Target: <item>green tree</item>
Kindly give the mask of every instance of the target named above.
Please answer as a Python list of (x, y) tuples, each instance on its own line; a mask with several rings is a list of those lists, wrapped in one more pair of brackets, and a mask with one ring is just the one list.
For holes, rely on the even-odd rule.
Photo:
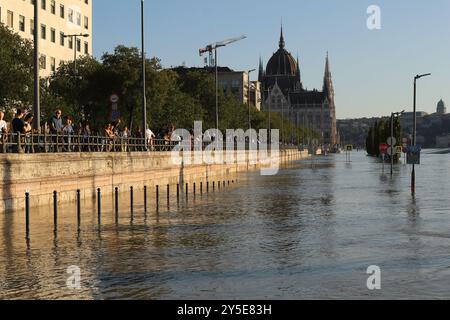
[(14, 33), (4, 25), (0, 23), (0, 107), (8, 112), (17, 107), (28, 107), (32, 104), (33, 94), (33, 69), (32, 46), (30, 41), (22, 39), (18, 34)]

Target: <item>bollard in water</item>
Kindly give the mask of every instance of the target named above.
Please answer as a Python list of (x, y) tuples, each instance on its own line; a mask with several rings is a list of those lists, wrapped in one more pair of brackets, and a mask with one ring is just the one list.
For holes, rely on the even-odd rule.
[(54, 228), (55, 232), (57, 230), (58, 220), (58, 204), (57, 206), (58, 196), (57, 191), (54, 191), (53, 194), (53, 198), (54, 216)]
[(225, 189), (226, 185), (226, 182), (224, 180), (223, 182), (223, 186)]
[(117, 187), (115, 187), (115, 218), (116, 224), (118, 223), (119, 219), (119, 188)]
[(97, 204), (98, 220), (98, 224), (100, 227), (101, 223), (101, 190), (99, 187), (97, 190)]
[(203, 182), (201, 182), (200, 185), (200, 193), (202, 196), (203, 192)]
[(81, 223), (81, 191), (79, 190), (77, 190), (77, 225), (78, 231), (80, 231)]
[(26, 225), (26, 240), (29, 240), (30, 238), (30, 233), (29, 224), (30, 220), (29, 216), (30, 206), (30, 194), (27, 192), (25, 195), (25, 207)]
[(230, 181), (228, 179), (227, 183), (228, 181), (228, 186), (230, 186)]
[(189, 193), (189, 186), (187, 182), (186, 185), (186, 190), (185, 188), (186, 194), (186, 199), (188, 197)]
[(215, 192), (215, 182), (213, 182), (213, 192)]
[(209, 193), (209, 180), (207, 183), (207, 193)]
[(156, 186), (156, 206), (159, 207), (159, 186)]
[(196, 183), (193, 183), (193, 193), (195, 197), (196, 194)]
[(131, 218), (133, 221), (134, 211), (134, 188), (132, 187), (130, 187), (130, 208)]
[(169, 206), (170, 202), (170, 186), (171, 185), (167, 184), (167, 203)]
[(218, 191), (220, 191), (221, 187), (221, 183), (222, 182), (218, 181)]
[(180, 186), (181, 185), (177, 184), (177, 201), (179, 204), (180, 196)]
[(144, 186), (144, 213), (147, 213), (147, 186)]

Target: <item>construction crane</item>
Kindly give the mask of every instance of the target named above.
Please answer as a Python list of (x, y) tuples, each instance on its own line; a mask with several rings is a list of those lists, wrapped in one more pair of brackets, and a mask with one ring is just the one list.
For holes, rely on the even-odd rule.
[(214, 53), (217, 53), (217, 48), (223, 47), (235, 42), (242, 40), (246, 38), (247, 37), (243, 35), (243, 36), (235, 38), (228, 39), (223, 41), (211, 44), (206, 46), (205, 48), (199, 49), (199, 53), (201, 57), (206, 53), (209, 53), (209, 67), (214, 67), (216, 63), (216, 58), (213, 57)]
[(219, 120), (218, 85), (218, 68), (217, 49), (239, 41), (247, 38), (244, 34), (243, 36), (229, 39), (219, 42), (208, 45), (204, 48), (200, 49), (199, 52), (200, 56), (202, 56), (208, 52), (209, 54), (209, 68), (215, 67), (215, 73), (216, 95), (216, 129), (219, 129)]

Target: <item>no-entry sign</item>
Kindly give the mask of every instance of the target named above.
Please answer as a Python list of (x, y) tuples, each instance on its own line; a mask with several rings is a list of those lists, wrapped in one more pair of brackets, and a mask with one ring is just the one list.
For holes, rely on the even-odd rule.
[(386, 154), (387, 154), (389, 147), (389, 145), (387, 144), (380, 144), (379, 149), (381, 154), (385, 155)]

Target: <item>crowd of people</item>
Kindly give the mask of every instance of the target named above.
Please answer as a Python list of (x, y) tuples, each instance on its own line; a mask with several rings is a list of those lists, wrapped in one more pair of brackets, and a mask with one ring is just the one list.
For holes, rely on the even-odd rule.
[(33, 139), (32, 134), (45, 134), (49, 136), (50, 149), (54, 149), (53, 144), (60, 145), (63, 151), (74, 151), (76, 146), (82, 146), (83, 151), (93, 151), (98, 150), (100, 145), (102, 151), (126, 151), (142, 149), (143, 145), (146, 149), (154, 150), (158, 147), (171, 145), (175, 141), (180, 141), (181, 137), (174, 135), (175, 127), (172, 123), (160, 130), (155, 134), (152, 130), (148, 128), (143, 132), (140, 126), (133, 132), (119, 119), (107, 124), (99, 131), (92, 130), (88, 121), (76, 126), (71, 116), (63, 116), (62, 110), (56, 110), (49, 120), (44, 122), (39, 130), (33, 127), (33, 123), (34, 117), (32, 113), (26, 113), (22, 110), (18, 109), (13, 120), (8, 124), (4, 119), (5, 115), (4, 112), (0, 112), (0, 135), (3, 144), (9, 143), (15, 145), (17, 137), (21, 137), (24, 147), (29, 150), (28, 145), (36, 143)]

